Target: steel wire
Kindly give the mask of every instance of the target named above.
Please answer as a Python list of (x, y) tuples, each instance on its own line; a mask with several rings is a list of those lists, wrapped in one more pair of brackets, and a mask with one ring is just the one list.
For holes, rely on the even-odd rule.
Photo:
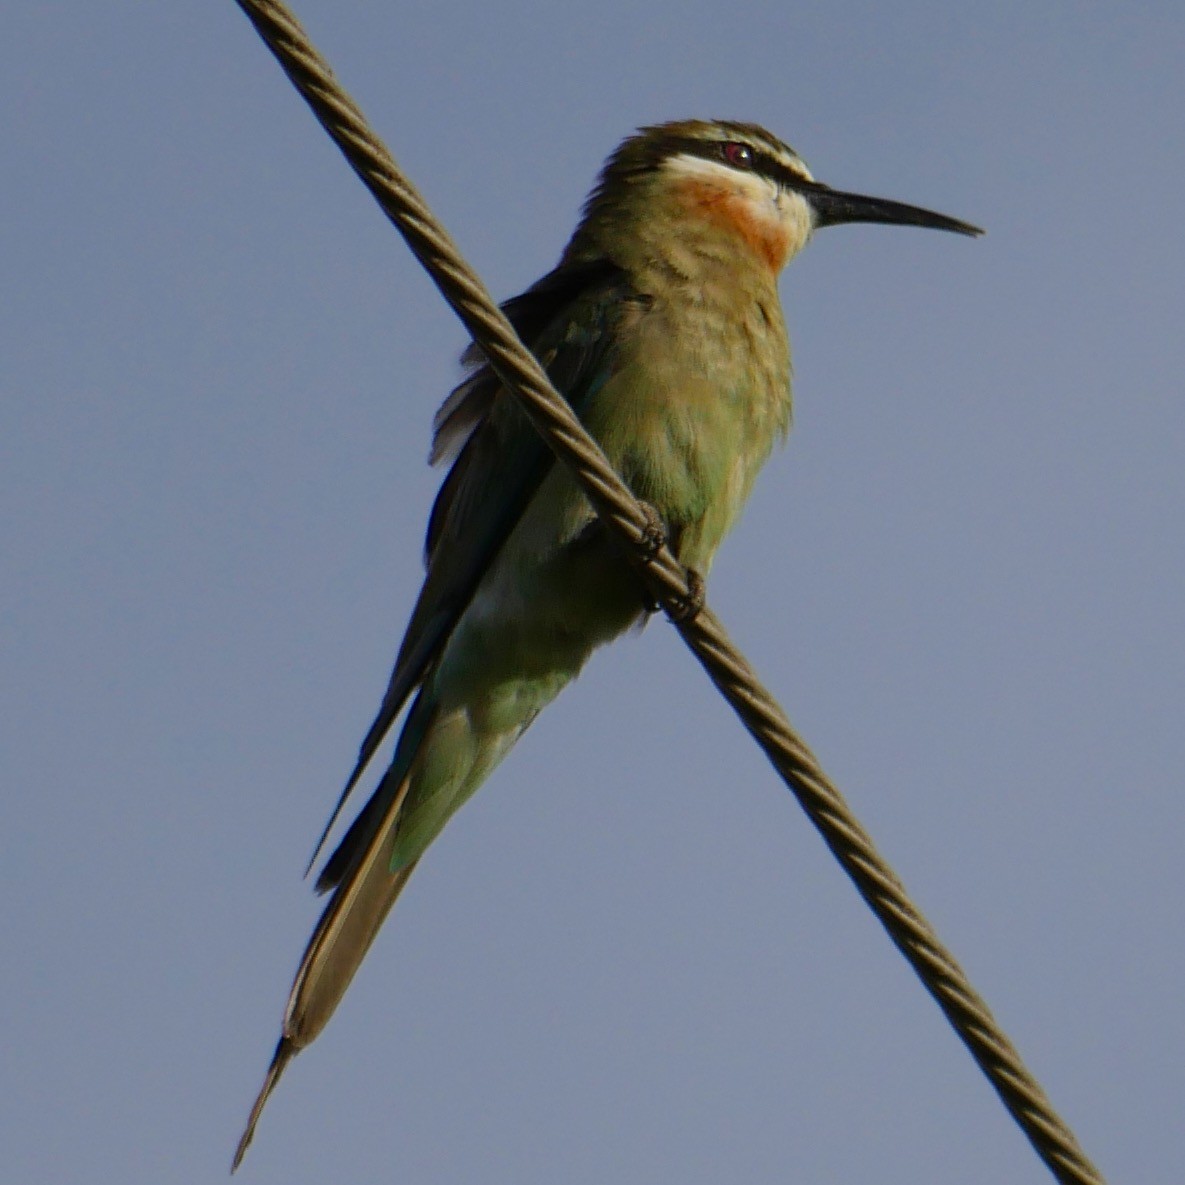
[(891, 938), (913, 968), (1055, 1179), (1065, 1185), (1106, 1185), (964, 973), (909, 896), (843, 798), (742, 655), (732, 645), (719, 621), (706, 606), (683, 617), (691, 593), (686, 574), (666, 545), (654, 551), (651, 521), (522, 343), (486, 289), (326, 65), (287, 8), (276, 0), (236, 0), (329, 134), (395, 226), (510, 391), (633, 559), (656, 600), (666, 609), (690, 649), (776, 769)]

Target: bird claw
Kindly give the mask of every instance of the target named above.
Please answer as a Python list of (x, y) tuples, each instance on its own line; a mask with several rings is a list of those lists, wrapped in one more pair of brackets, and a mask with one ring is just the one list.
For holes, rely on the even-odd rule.
[(703, 577), (694, 569), (686, 567), (685, 572), (688, 588), (686, 596), (678, 598), (667, 611), (669, 620), (676, 624), (686, 623), (694, 619), (704, 607), (706, 596), (706, 587)]
[[(685, 574), (688, 587), (687, 595), (675, 599), (667, 609), (668, 618), (676, 624), (692, 620), (701, 610), (705, 602), (705, 584), (701, 575), (693, 569), (687, 567)], [(638, 504), (645, 520), (639, 543), (643, 563), (651, 562), (667, 542), (667, 532), (662, 517), (654, 506), (645, 500), (639, 500)], [(648, 590), (644, 590), (642, 598), (643, 608), (647, 614), (653, 614), (664, 606)]]
[(656, 508), (648, 502), (642, 500), (638, 502), (644, 521), (638, 545), (641, 551), (643, 562), (648, 563), (655, 558), (667, 541), (666, 527)]
[[(657, 509), (650, 503), (644, 500), (637, 500), (644, 520), (638, 544), (642, 564), (647, 564), (653, 561), (667, 541), (667, 535), (665, 525)], [(646, 614), (653, 615), (662, 607), (660, 603), (648, 590), (644, 589), (642, 596), (643, 609)]]

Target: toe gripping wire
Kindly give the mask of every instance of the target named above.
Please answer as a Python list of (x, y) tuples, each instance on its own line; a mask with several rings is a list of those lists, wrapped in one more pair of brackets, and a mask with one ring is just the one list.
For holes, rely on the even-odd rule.
[(563, 464), (567, 465), (598, 512), (633, 557), (651, 598), (665, 609), (688, 646), (797, 799), (851, 880), (928, 990), (1056, 1180), (1067, 1185), (1103, 1185), (1103, 1180), (960, 968), (912, 901), (840, 794), (703, 601), (702, 580), (683, 570), (663, 540), (660, 524), (639, 505), (517, 337), (495, 302), (309, 41), (298, 23), (279, 0), (236, 0), (345, 157), (387, 215), (505, 384)]

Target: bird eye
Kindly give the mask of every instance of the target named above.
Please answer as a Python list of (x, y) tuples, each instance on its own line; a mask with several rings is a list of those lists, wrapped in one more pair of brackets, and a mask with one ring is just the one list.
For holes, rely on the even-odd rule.
[(722, 145), (722, 153), (725, 161), (730, 165), (739, 169), (752, 169), (755, 163), (753, 150), (749, 145), (741, 142), (727, 142)]

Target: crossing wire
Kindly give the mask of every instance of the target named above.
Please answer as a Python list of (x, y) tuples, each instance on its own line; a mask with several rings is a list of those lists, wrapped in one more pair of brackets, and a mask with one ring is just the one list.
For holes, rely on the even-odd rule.
[(276, 0), (236, 0), (317, 118), (402, 236), (497, 373), (561, 462), (568, 467), (599, 514), (619, 538), (657, 602), (664, 607), (690, 649), (795, 796), (853, 883), (947, 1018), (1055, 1179), (1065, 1185), (1106, 1185), (964, 973), (909, 896), (839, 792), (707, 606), (688, 612), (696, 597), (681, 566), (666, 546), (655, 547), (653, 523), (522, 343), (482, 283), (341, 86), (288, 9)]

